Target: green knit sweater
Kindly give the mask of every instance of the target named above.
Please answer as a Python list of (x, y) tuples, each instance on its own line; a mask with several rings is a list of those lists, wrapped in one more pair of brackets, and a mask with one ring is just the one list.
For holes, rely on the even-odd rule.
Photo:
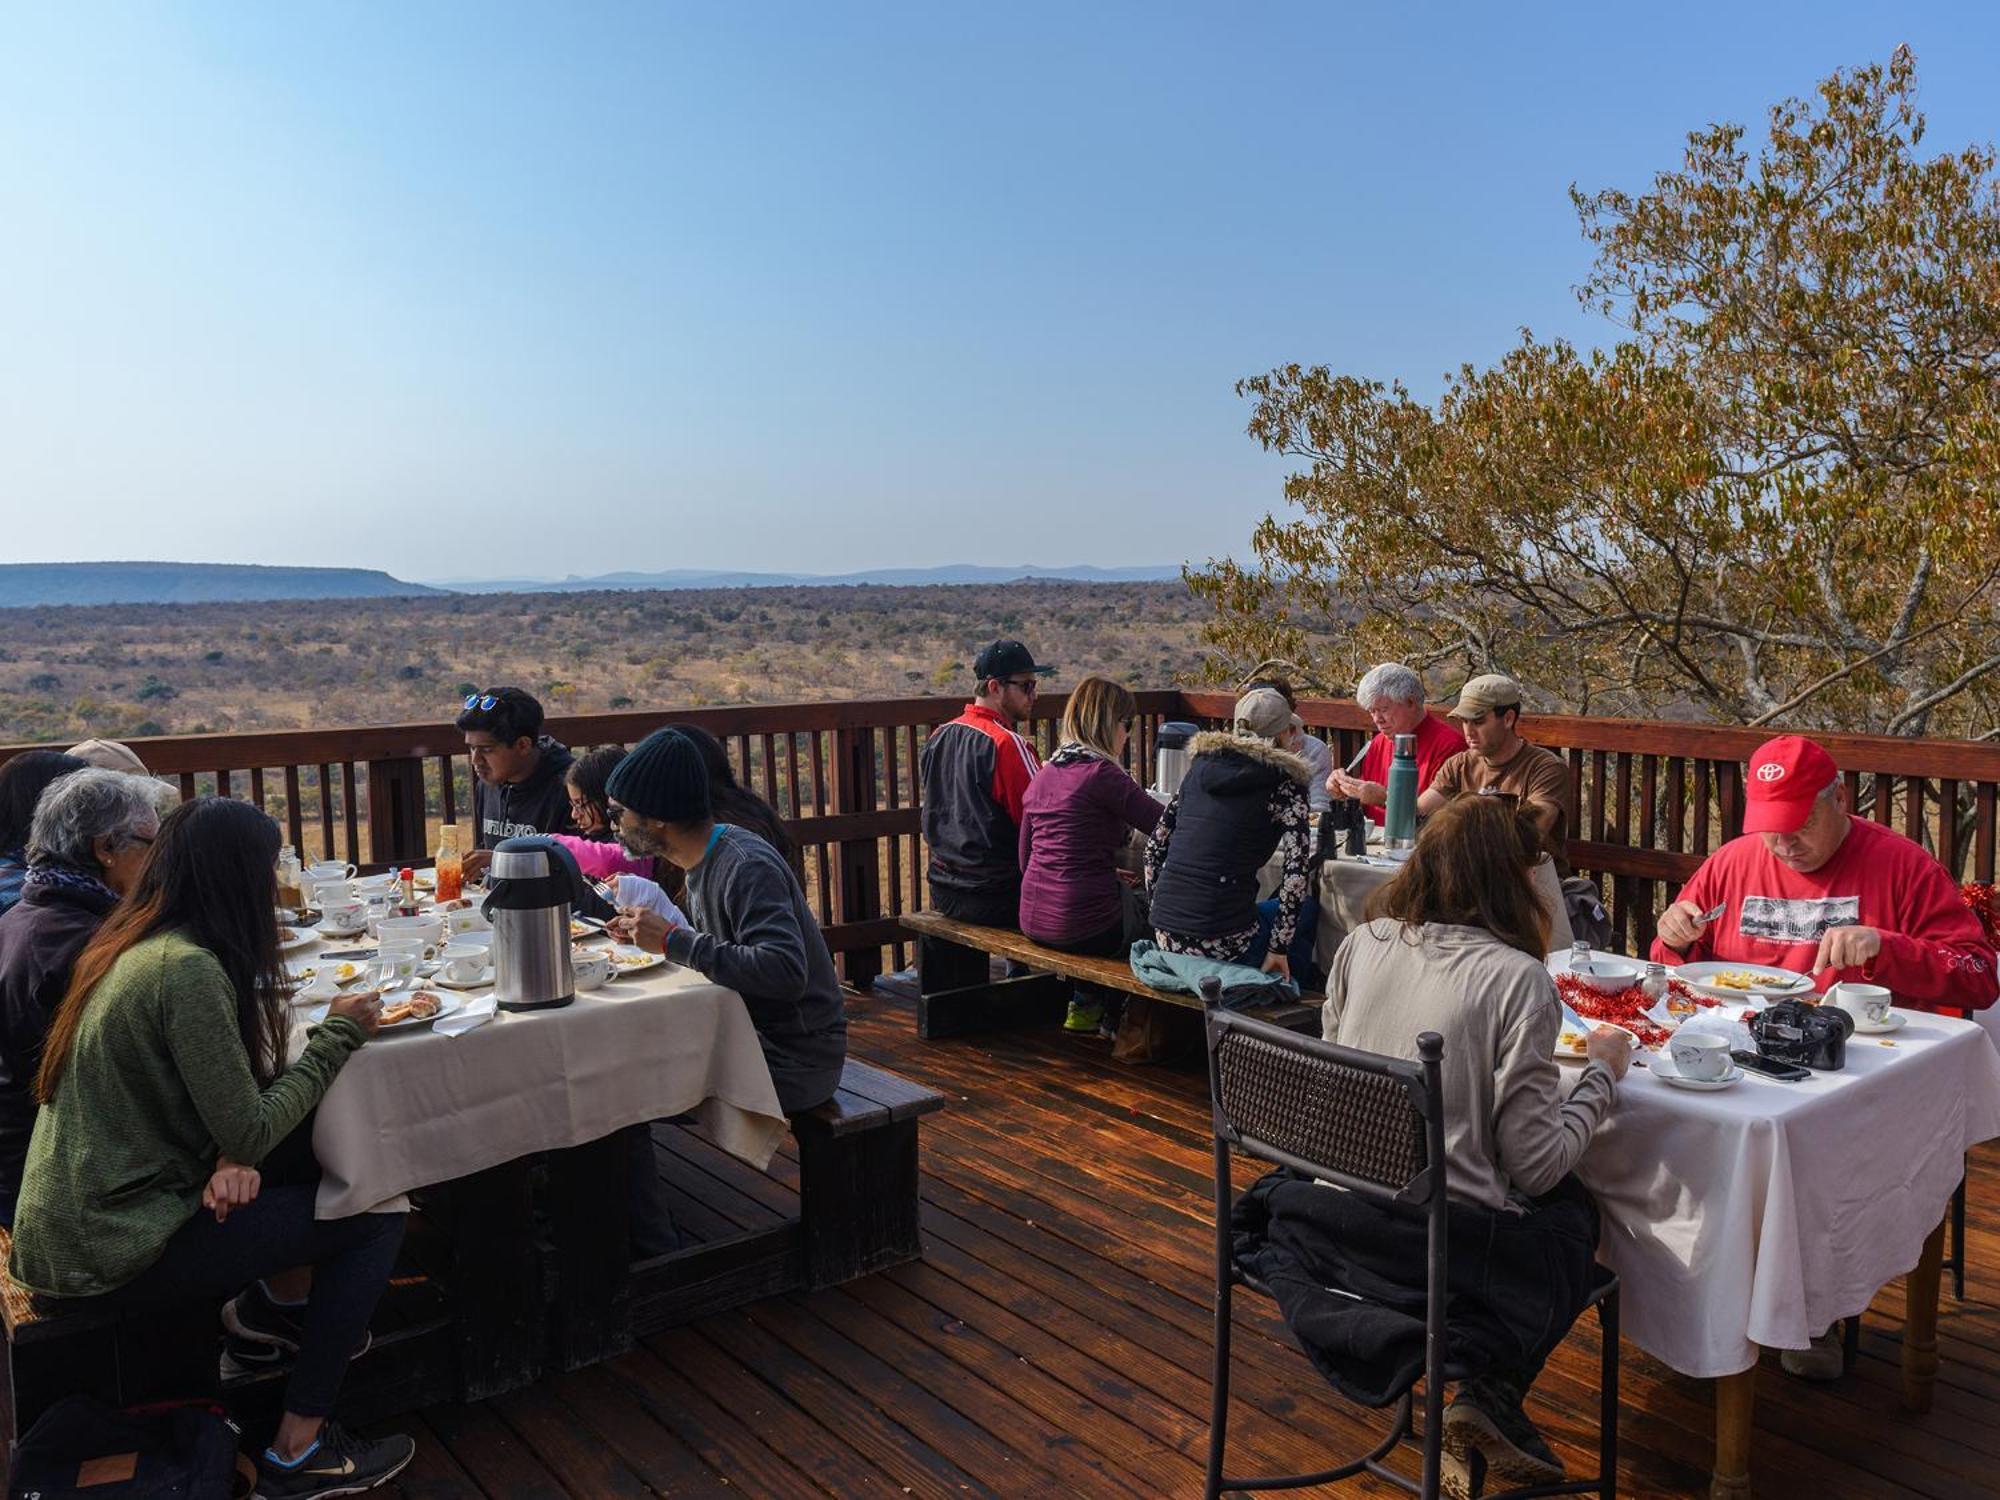
[(344, 1061), (366, 1040), (359, 1026), (337, 1017), (314, 1029), (299, 1060), (260, 1092), (238, 1034), (234, 991), (214, 956), (177, 933), (146, 938), (122, 955), (92, 993), (54, 1097), (37, 1116), (16, 1214), (10, 1272), (15, 1282), (38, 1293), (69, 1297), (103, 1294), (132, 1280), (158, 1259), (170, 1237), (199, 1209), (202, 1191), (220, 1155), (254, 1166), (316, 1106)]

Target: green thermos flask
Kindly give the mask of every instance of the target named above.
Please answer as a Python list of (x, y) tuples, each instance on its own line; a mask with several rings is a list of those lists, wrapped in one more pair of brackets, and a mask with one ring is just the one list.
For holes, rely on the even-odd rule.
[(1399, 734), (1395, 737), (1393, 759), (1388, 775), (1385, 826), (1387, 845), (1390, 849), (1407, 849), (1414, 846), (1416, 834), (1417, 768), (1416, 759), (1416, 738), (1414, 734)]

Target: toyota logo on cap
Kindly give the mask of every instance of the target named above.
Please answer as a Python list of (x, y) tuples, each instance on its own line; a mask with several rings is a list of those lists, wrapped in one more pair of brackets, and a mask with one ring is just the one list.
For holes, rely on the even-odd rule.
[(1760, 781), (1769, 782), (1774, 782), (1784, 778), (1787, 769), (1780, 763), (1773, 761), (1768, 761), (1756, 768), (1756, 776)]

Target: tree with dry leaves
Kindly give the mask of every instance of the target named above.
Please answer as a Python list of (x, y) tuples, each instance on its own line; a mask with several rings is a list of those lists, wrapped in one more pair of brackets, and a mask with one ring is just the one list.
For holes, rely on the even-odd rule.
[[(1682, 164), (1641, 194), (1571, 192), (1596, 263), (1579, 296), (1618, 328), (1606, 347), (1588, 351), (1528, 334), (1491, 368), (1461, 367), (1433, 404), (1414, 401), (1404, 387), (1292, 364), (1242, 382), (1256, 441), (1299, 462), (1284, 488), (1296, 516), (1266, 518), (1252, 537), (1253, 564), (1217, 560), (1187, 575), (1216, 611), (1207, 633), (1218, 680), (1246, 659), (1285, 654), (1332, 683), (1387, 655), (1436, 669), (1443, 679), (1495, 668), (1518, 675), (1547, 705), (1599, 712), (1878, 731), (2000, 737), (2000, 190), (1990, 146), (1925, 155), (1911, 54), (1900, 48), (1888, 63), (1836, 73), (1807, 100), (1778, 104), (1754, 159), (1737, 124), (1693, 133)], [(1353, 622), (1339, 657), (1312, 656), (1307, 629), (1331, 617)]]

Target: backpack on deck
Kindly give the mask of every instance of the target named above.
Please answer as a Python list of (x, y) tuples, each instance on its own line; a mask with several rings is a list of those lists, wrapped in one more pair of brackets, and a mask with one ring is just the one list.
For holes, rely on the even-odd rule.
[(18, 1441), (8, 1491), (9, 1500), (232, 1500), (252, 1493), (255, 1468), (238, 1453), (239, 1432), (214, 1405), (191, 1403), (122, 1411), (94, 1397), (73, 1394), (47, 1410)]

